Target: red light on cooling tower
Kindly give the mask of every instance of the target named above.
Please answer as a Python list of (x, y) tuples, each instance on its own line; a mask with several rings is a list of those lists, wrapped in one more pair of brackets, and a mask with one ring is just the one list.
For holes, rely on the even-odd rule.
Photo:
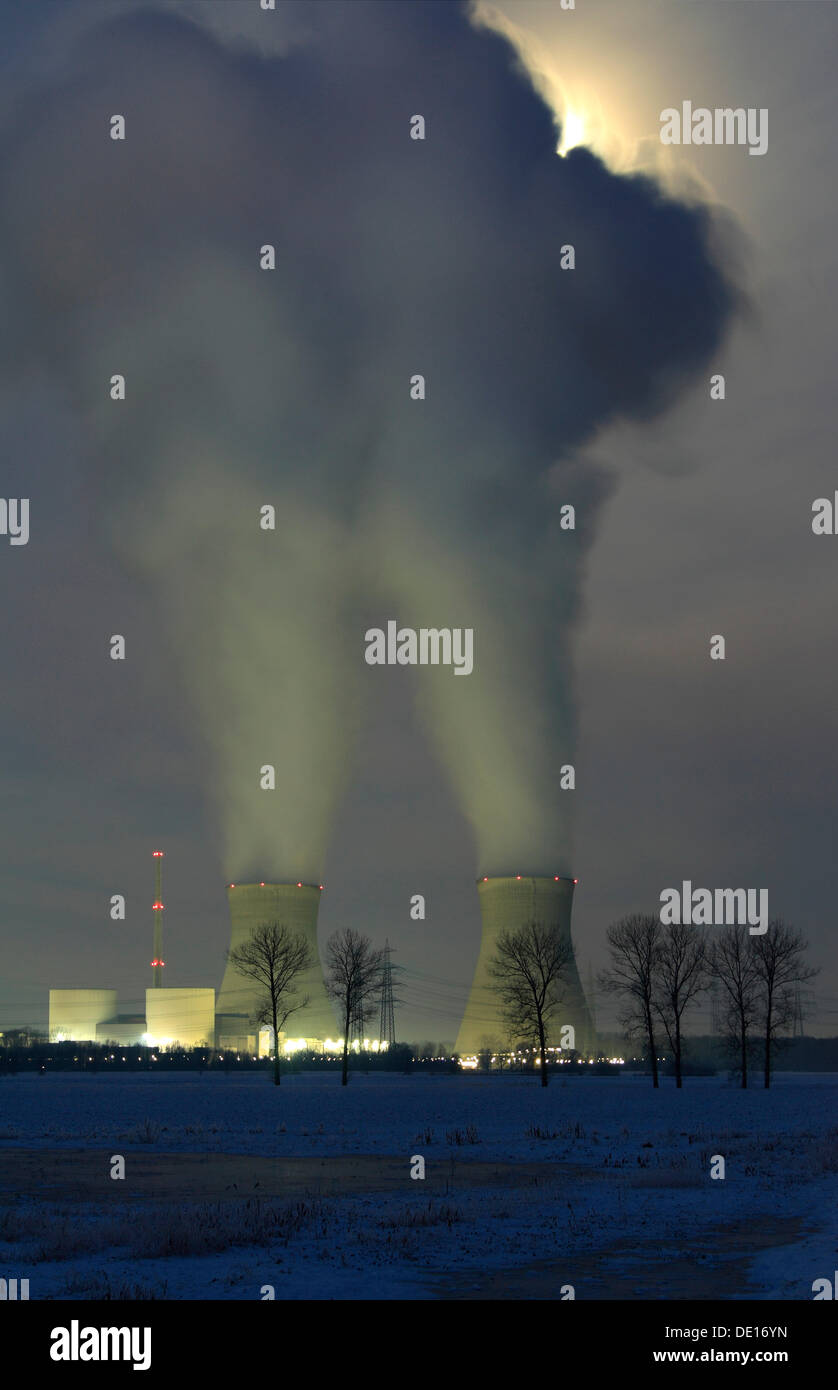
[(301, 882), (298, 882), (297, 885), (298, 888), (300, 888), (303, 886)]
[(517, 876), (516, 877), (517, 881), (519, 881), (521, 880), (521, 876), (519, 875)]
[(573, 881), (574, 885), (578, 883), (578, 879), (574, 877)]
[(260, 881), (260, 886), (265, 886), (265, 882), (263, 880), (261, 883)]
[(320, 884), (322, 885), (319, 885), (319, 891), (324, 891), (324, 885)]

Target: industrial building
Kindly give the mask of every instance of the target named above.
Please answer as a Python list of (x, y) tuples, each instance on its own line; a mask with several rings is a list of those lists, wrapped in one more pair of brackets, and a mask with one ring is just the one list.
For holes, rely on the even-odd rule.
[[(324, 1039), (337, 1037), (336, 1017), (326, 990), (317, 945), (317, 922), (322, 886), (303, 883), (270, 884), (230, 884), (227, 889), (231, 923), (230, 951), (245, 943), (256, 928), (264, 924), (280, 924), (303, 936), (310, 948), (313, 964), (295, 983), (300, 998), (309, 997), (308, 1006), (289, 1019), (289, 1031), (312, 1046), (321, 1047)], [(257, 1027), (253, 1019), (261, 997), (258, 983), (239, 974), (228, 960), (216, 1006), (216, 1041), (219, 1048), (246, 1051), (257, 1051)]]
[(108, 1020), (115, 1020), (117, 1012), (117, 991), (110, 989), (50, 989), (49, 994), (49, 1037), (51, 1041), (93, 1041), (97, 1039), (97, 1029)]
[(213, 1045), (215, 1037), (215, 991), (211, 988), (151, 988), (146, 990), (146, 1039), (151, 1045), (164, 1048), (177, 1044), (185, 1048)]
[(152, 989), (146, 990), (146, 1013), (130, 1015), (117, 1013), (117, 991), (109, 989), (54, 989), (49, 991), (49, 1039), (56, 1042), (67, 1041), (148, 1045), (163, 1048), (179, 1045), (186, 1048), (214, 1044), (214, 992), (212, 988)]
[[(497, 994), (493, 988), (489, 965), (501, 933), (515, 930), (528, 923), (535, 922), (558, 929), (562, 937), (572, 946), (570, 920), (576, 880), (567, 876), (537, 877), (518, 875), (503, 877), (485, 877), (478, 882), (482, 927), (480, 951), (470, 992), (454, 1050), (462, 1056), (474, 1056), (485, 1050), (501, 1050), (509, 1041)], [(564, 1002), (553, 1026), (570, 1024), (575, 1029), (575, 1047), (583, 1053), (594, 1045), (593, 1028), (574, 956), (572, 956), (563, 978)]]

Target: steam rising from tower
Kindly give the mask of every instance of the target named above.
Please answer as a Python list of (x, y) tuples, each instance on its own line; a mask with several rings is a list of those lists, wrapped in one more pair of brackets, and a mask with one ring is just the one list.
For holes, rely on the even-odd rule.
[[(482, 924), (480, 953), (470, 994), (456, 1044), (456, 1051), (462, 1055), (473, 1055), (486, 1048), (499, 1049), (509, 1042), (518, 1044), (522, 1039), (508, 1038), (496, 991), (492, 987), (489, 965), (502, 931), (514, 931), (532, 921), (556, 930), (572, 946), (570, 923), (575, 881), (566, 877), (507, 877), (484, 877), (478, 884)], [(564, 1001), (553, 1016), (551, 1045), (558, 1045), (558, 1029), (567, 1023), (574, 1028), (576, 1049), (583, 1052), (594, 1045), (592, 1025), (575, 961), (573, 956), (562, 978)]]
[[(206, 784), (219, 819), (227, 879), (321, 877), (330, 819), (350, 763), (363, 672), (359, 593), (412, 626), (466, 626), (475, 629), (475, 671), (462, 681), (435, 667), (417, 671), (422, 714), (474, 832), (480, 873), (512, 861), (534, 875), (571, 859), (570, 793), (556, 794), (560, 766), (573, 760), (572, 640), (584, 561), (609, 480), (582, 450), (610, 421), (659, 413), (721, 342), (736, 296), (709, 250), (710, 210), (673, 202), (649, 179), (616, 176), (585, 149), (557, 156), (557, 123), (504, 38), (470, 21), (466, 4), (286, 3), (269, 17), (255, 5), (194, 5), (195, 22), (138, 4), (88, 30), (6, 116), (0, 136), (0, 275), (7, 362), (28, 371), (49, 362), (85, 420), (106, 533), (124, 562), (155, 587), (193, 722), (206, 742)], [(259, 787), (263, 764), (282, 769), (276, 792)], [(426, 374), (425, 399), (409, 398), (409, 372)], [(109, 138), (110, 112), (125, 113), (125, 140)], [(411, 139), (411, 111), (425, 112), (425, 140)], [(262, 244), (276, 247), (276, 270), (259, 268)], [(575, 506), (576, 530), (561, 529), (559, 508)], [(125, 399), (108, 395), (112, 373), (124, 375)], [(276, 530), (260, 528), (263, 505), (275, 507)], [(576, 269), (562, 268), (564, 243), (576, 245)]]

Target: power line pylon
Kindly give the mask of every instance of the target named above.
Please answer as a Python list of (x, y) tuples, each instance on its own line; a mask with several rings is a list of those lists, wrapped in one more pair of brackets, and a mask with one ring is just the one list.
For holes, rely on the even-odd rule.
[(384, 961), (382, 972), (382, 980), (379, 1033), (379, 1045), (385, 1044), (389, 1047), (395, 1045), (394, 1001), (391, 956), (390, 940), (385, 940)]

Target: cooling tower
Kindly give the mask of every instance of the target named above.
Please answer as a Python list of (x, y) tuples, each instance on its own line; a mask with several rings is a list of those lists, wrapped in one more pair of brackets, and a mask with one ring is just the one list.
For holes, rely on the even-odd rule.
[[(456, 1043), (456, 1050), (461, 1056), (474, 1055), (486, 1048), (497, 1050), (521, 1039), (509, 1039), (489, 972), (489, 963), (495, 952), (498, 937), (504, 930), (513, 930), (534, 921), (546, 926), (557, 926), (563, 937), (571, 941), (570, 922), (575, 880), (568, 878), (522, 877), (489, 877), (478, 881), (482, 926), (481, 946), (471, 990)], [(595, 1044), (592, 1027), (574, 956), (565, 972), (562, 983), (564, 1001), (552, 1017), (550, 1044), (559, 1045), (558, 1029), (568, 1023), (574, 1027), (576, 1048), (584, 1053)]]
[[(232, 884), (228, 887), (231, 921), (230, 950), (245, 943), (256, 928), (265, 923), (278, 923), (303, 936), (310, 946), (314, 965), (295, 982), (299, 997), (309, 995), (310, 1005), (290, 1017), (285, 1029), (296, 1037), (319, 1040), (337, 1036), (335, 1016), (326, 992), (317, 946), (317, 920), (321, 890), (316, 885), (300, 884)], [(258, 1030), (252, 1019), (260, 998), (259, 985), (238, 974), (228, 961), (216, 1006), (216, 1039), (218, 1047), (257, 1051)]]

